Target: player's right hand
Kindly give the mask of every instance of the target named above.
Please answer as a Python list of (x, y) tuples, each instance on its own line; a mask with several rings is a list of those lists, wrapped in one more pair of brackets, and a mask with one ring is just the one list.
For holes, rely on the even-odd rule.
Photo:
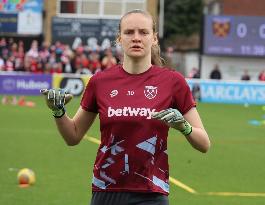
[(40, 92), (45, 96), (45, 100), (48, 107), (52, 110), (53, 114), (54, 117), (58, 118), (62, 117), (65, 113), (65, 106), (73, 97), (74, 96), (66, 91), (67, 90), (62, 89), (58, 88), (60, 89), (41, 89)]

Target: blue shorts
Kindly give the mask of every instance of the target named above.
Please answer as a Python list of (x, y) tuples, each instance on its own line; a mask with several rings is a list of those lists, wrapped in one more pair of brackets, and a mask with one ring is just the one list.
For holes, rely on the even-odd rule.
[(158, 193), (149, 193), (129, 192), (93, 192), (91, 201), (90, 205), (169, 205), (168, 198), (168, 196)]

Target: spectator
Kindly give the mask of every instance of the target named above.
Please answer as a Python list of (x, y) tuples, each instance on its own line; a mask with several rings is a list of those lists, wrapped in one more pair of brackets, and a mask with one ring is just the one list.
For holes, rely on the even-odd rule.
[(4, 71), (5, 67), (5, 63), (2, 57), (0, 55), (0, 71)]
[(8, 39), (8, 50), (11, 51), (12, 49), (13, 44), (15, 43), (13, 38), (12, 37)]
[(48, 62), (52, 68), (54, 65), (55, 63), (56, 65), (56, 55), (55, 50), (51, 50), (50, 57), (49, 55)]
[(9, 57), (9, 51), (7, 47), (3, 47), (2, 50), (2, 54), (1, 55), (5, 62)]
[(91, 74), (91, 71), (89, 69), (89, 64), (90, 64), (89, 60), (86, 55), (85, 53), (81, 53), (78, 60), (79, 64), (78, 66), (80, 67), (76, 70), (77, 73), (84, 74)]
[(199, 70), (198, 69), (194, 67), (194, 69), (193, 67), (189, 75), (188, 74), (188, 78), (200, 78)]
[(47, 63), (50, 55), (49, 47), (49, 43), (47, 42), (43, 42), (41, 48), (39, 52), (40, 59), (42, 62), (43, 63)]
[(38, 47), (38, 43), (35, 39), (32, 43), (30, 48), (26, 55), (33, 58), (38, 58), (39, 56)]
[(14, 71), (14, 57), (12, 56), (10, 56), (7, 60), (6, 62), (5, 71)]
[(15, 59), (14, 65), (15, 69), (15, 71), (24, 71), (24, 58), (21, 58), (17, 56)]
[(90, 61), (89, 68), (92, 74), (94, 74), (98, 72), (99, 71), (101, 71), (101, 64), (99, 54), (95, 51), (91, 53), (90, 56)]
[(218, 80), (222, 79), (222, 76), (220, 71), (219, 66), (218, 64), (215, 64), (214, 68), (211, 72), (210, 75), (210, 79), (214, 79)]
[(9, 55), (12, 56), (16, 57), (18, 54), (18, 47), (16, 43), (14, 43), (10, 46)]
[(117, 64), (117, 61), (115, 57), (114, 57), (111, 49), (106, 49), (105, 51), (105, 55), (102, 60), (102, 70), (112, 67), (112, 66)]
[(24, 63), (25, 58), (24, 45), (23, 41), (19, 41), (18, 44), (18, 50), (17, 55), (15, 61), (15, 70), (18, 71), (25, 71), (24, 65), (25, 61)]
[(258, 78), (260, 81), (265, 81), (265, 70), (262, 70), (259, 75)]
[(88, 69), (90, 63), (88, 58), (87, 57), (85, 53), (82, 53), (80, 57), (81, 59), (82, 68), (84, 69)]
[(246, 81), (250, 80), (250, 76), (247, 69), (245, 69), (243, 74), (241, 78), (241, 80), (245, 80)]
[(0, 41), (0, 54), (2, 57), (3, 54), (3, 52), (6, 48), (7, 50), (7, 46), (6, 39), (5, 38), (1, 38)]
[(66, 55), (62, 55), (61, 58), (63, 73), (74, 73), (71, 63), (70, 57)]
[(74, 56), (74, 54), (69, 45), (65, 45), (64, 47), (63, 54), (64, 55), (68, 57), (70, 59), (72, 59)]

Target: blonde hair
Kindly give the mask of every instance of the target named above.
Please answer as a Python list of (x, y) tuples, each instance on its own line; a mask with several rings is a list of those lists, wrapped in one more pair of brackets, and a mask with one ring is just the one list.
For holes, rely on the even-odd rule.
[[(129, 14), (133, 14), (137, 13), (145, 15), (147, 17), (152, 19), (152, 28), (154, 35), (157, 35), (156, 24), (153, 17), (152, 18), (151, 14), (146, 11), (144, 11), (139, 9), (136, 9), (129, 11), (122, 16), (120, 20), (119, 25), (117, 37), (116, 41), (117, 43), (121, 33), (121, 23), (124, 17), (128, 16)], [(157, 44), (152, 46), (151, 51), (151, 62), (153, 65), (162, 66), (164, 65), (164, 60), (161, 56), (161, 53), (160, 46), (157, 42)]]

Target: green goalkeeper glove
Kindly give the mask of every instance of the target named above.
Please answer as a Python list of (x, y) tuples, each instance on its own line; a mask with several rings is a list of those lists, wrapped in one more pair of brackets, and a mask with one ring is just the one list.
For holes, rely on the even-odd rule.
[(55, 118), (59, 118), (63, 116), (65, 113), (65, 104), (67, 104), (73, 97), (73, 95), (69, 94), (66, 90), (62, 89), (41, 89), (40, 91), (45, 97), (46, 103), (48, 107), (52, 110), (52, 113)]
[(163, 121), (168, 124), (169, 124), (169, 126), (175, 129), (180, 131), (183, 135), (187, 136), (188, 135), (192, 132), (192, 126), (185, 120), (183, 116), (177, 109), (169, 108), (170, 109), (163, 110), (159, 112), (154, 113), (152, 116), (153, 119), (157, 119)]

